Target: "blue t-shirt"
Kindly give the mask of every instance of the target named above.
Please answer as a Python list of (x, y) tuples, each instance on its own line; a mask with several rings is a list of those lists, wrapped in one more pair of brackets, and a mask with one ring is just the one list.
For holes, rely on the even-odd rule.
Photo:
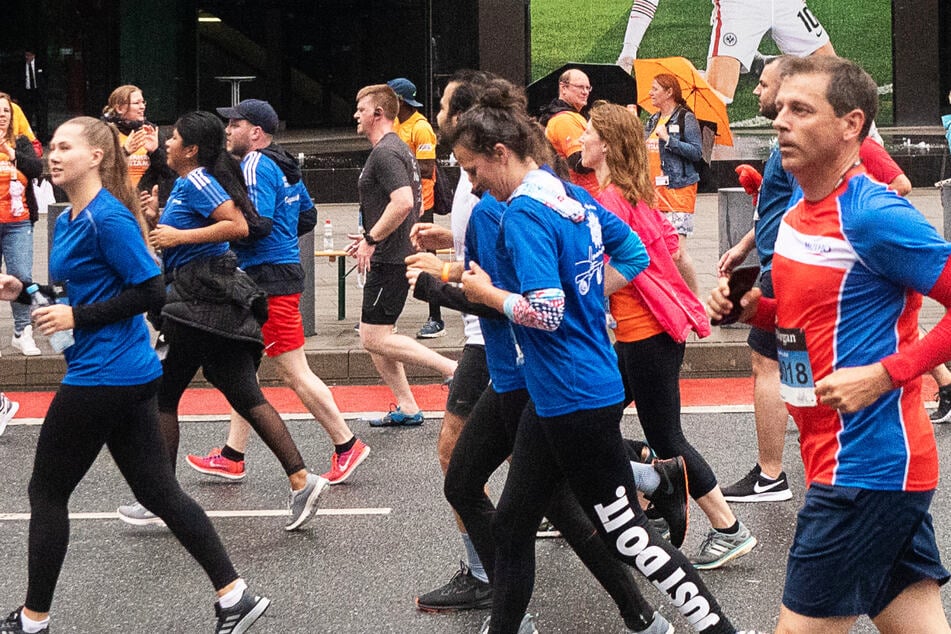
[[(49, 263), (50, 280), (65, 284), (68, 301), (72, 305), (86, 305), (111, 299), (124, 290), (161, 274), (160, 268), (147, 249), (138, 224), (130, 211), (103, 187), (89, 205), (72, 220), (70, 207), (57, 218)], [(140, 385), (156, 379), (162, 375), (161, 365), (150, 343), (149, 333), (143, 314), (95, 328), (74, 328), (75, 343), (64, 351), (67, 369), (63, 384), (79, 386), (115, 386)]]
[[(202, 167), (198, 167), (185, 176), (176, 180), (160, 219), (160, 223), (179, 229), (190, 229), (207, 227), (215, 222), (210, 216), (218, 207), (231, 199), (217, 180)], [(171, 271), (195, 259), (223, 255), (229, 248), (227, 243), (219, 242), (196, 244), (186, 244), (164, 249), (162, 253), (165, 270)]]
[[(519, 363), (513, 324), (507, 319), (493, 319), (479, 318), (486, 349), (486, 360), (493, 387), (498, 394), (526, 388), (523, 366)], [(473, 209), (466, 229), (465, 250), (467, 258), (466, 267), (472, 262), (477, 263), (494, 280), (498, 280), (498, 240), (501, 220), (506, 207), (486, 192)]]
[(499, 277), (495, 282), (500, 288), (520, 294), (545, 288), (561, 288), (565, 294), (565, 310), (562, 324), (553, 332), (515, 325), (514, 329), (525, 358), (524, 368), (527, 387), (540, 416), (549, 417), (614, 405), (623, 401), (624, 391), (616, 356), (607, 333), (604, 317), (604, 256), (619, 248), (632, 233), (630, 228), (616, 216), (602, 207), (582, 188), (565, 183), (566, 193), (585, 206), (585, 220), (577, 223), (560, 215), (542, 203), (527, 196), (518, 196), (511, 200), (503, 215), (499, 246)]
[(273, 160), (257, 151), (251, 151), (242, 160), (241, 165), (249, 196), (260, 215), (272, 219), (272, 230), (268, 235), (250, 244), (236, 243), (231, 246), (237, 255), (239, 266), (245, 268), (262, 264), (285, 264), (300, 263), (297, 233), (297, 227), (300, 210), (298, 185), (305, 191), (302, 180), (293, 186), (289, 184), (284, 174)]
[(764, 167), (763, 174), (754, 221), (755, 231), (755, 243), (763, 271), (771, 269), (775, 242), (782, 218), (789, 208), (793, 191), (799, 186), (794, 177), (783, 169), (778, 145), (774, 145)]

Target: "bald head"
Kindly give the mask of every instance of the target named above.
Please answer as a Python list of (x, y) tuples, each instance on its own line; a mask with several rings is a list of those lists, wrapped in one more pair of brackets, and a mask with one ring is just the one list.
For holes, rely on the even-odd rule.
[(580, 111), (587, 103), (591, 88), (590, 80), (585, 73), (577, 69), (569, 69), (562, 74), (559, 79), (559, 98), (572, 106), (575, 110)]

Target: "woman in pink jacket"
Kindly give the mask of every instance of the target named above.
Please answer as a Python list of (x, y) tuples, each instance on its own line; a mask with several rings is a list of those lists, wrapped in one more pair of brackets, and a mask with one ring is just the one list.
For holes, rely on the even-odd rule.
[(711, 332), (703, 307), (681, 277), (676, 265), (678, 238), (670, 223), (651, 206), (654, 202), (654, 188), (649, 174), (647, 153), (640, 122), (636, 116), (621, 106), (598, 101), (590, 111), (590, 120), (582, 139), (582, 164), (595, 170), (601, 190), (597, 200), (633, 228), (642, 239), (650, 257), (650, 265), (629, 284), (609, 297), (611, 312), (617, 322), (615, 347), (628, 401), (634, 400), (646, 440), (659, 458), (683, 455), (687, 468), (690, 493), (713, 525), (697, 555), (691, 558), (698, 569), (717, 568), (734, 558), (749, 552), (756, 544), (756, 538), (733, 514), (723, 497), (712, 469), (684, 436), (680, 419), (679, 373), (684, 357), (686, 337), (693, 331), (703, 338)]

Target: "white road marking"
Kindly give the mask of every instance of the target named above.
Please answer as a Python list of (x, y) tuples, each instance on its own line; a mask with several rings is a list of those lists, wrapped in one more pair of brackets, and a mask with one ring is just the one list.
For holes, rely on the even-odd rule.
[[(205, 510), (208, 516), (217, 518), (278, 517), (287, 516), (289, 513), (287, 509), (272, 510), (267, 508), (260, 510)], [(351, 508), (329, 509), (318, 509), (315, 514), (325, 516), (389, 515), (393, 508), (382, 507), (380, 508)], [(69, 514), (69, 520), (119, 520), (116, 511), (111, 512), (78, 512)], [(21, 521), (27, 521), (31, 518), (29, 513), (0, 513), (0, 521), (12, 522)]]

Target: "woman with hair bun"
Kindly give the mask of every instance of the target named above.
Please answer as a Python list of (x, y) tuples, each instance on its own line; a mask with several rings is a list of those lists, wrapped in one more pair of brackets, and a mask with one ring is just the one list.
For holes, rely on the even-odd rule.
[[(486, 89), (478, 105), (461, 116), (450, 141), (455, 155), (475, 187), (485, 189), (504, 204), (497, 247), (497, 276), (494, 280), (474, 261), (462, 279), (467, 298), (505, 313), (510, 322), (518, 359), (531, 401), (519, 419), (508, 477), (491, 528), (497, 544), (492, 615), (485, 631), (495, 634), (516, 634), (523, 619), (534, 582), (536, 529), (556, 487), (565, 480), (612, 554), (635, 568), (665, 593), (697, 630), (713, 634), (732, 634), (735, 630), (686, 557), (654, 531), (637, 503), (635, 479), (621, 436), (624, 388), (604, 322), (604, 295), (624, 286), (649, 264), (643, 243), (623, 222), (595, 202), (584, 189), (558, 180), (531, 158), (539, 138), (538, 127), (500, 91)], [(645, 565), (644, 553), (656, 553), (652, 566)], [(691, 592), (693, 599), (685, 603), (682, 592)], [(604, 265), (605, 253), (611, 256), (611, 266)]]

